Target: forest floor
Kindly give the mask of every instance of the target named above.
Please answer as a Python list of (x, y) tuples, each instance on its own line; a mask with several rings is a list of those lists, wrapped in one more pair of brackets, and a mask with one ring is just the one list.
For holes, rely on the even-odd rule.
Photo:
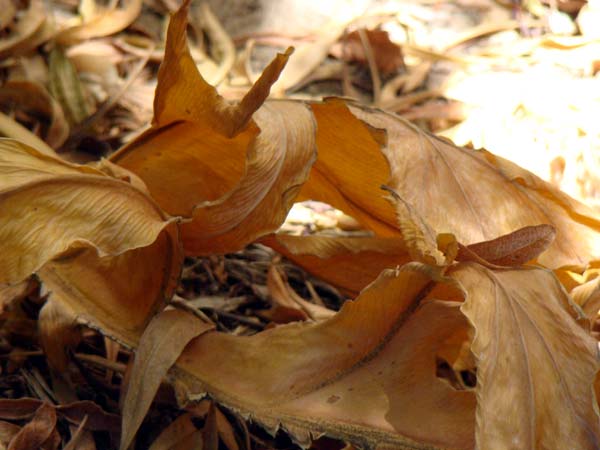
[[(296, 49), (280, 80), (273, 86), (272, 97), (318, 100), (328, 96), (344, 96), (400, 115), (427, 131), (447, 138), (461, 146), (483, 148), (514, 162), (600, 212), (600, 32), (600, 10), (596, 3), (570, 0), (545, 3), (540, 1), (340, 0), (210, 0), (202, 6), (193, 2), (189, 31), (193, 54), (202, 75), (228, 100), (240, 99), (276, 53), (292, 45)], [(117, 7), (125, 18), (120, 28), (118, 21), (94, 22), (107, 6), (94, 0), (30, 1), (7, 0), (0, 15), (0, 134), (34, 144), (41, 141), (69, 160), (83, 164), (109, 155), (150, 125), (157, 72), (162, 59), (167, 18), (178, 6), (177, 0), (143, 0), (123, 0)], [(126, 374), (131, 352), (90, 329), (72, 354), (72, 378), (79, 381), (75, 386), (64, 386), (52, 375), (38, 340), (36, 319), (46, 297), (42, 286), (34, 279), (16, 289), (0, 289), (0, 399), (36, 398), (58, 405), (77, 400), (90, 400), (110, 413), (92, 439), (72, 448), (115, 449), (121, 384)], [(337, 311), (347, 296), (261, 245), (254, 245), (231, 255), (187, 259), (175, 300), (203, 312), (221, 331), (244, 336), (304, 317), (289, 309), (281, 296), (296, 296)], [(353, 219), (323, 203), (307, 202), (295, 205), (282, 228), (286, 233), (354, 235), (362, 232)], [(286, 449), (297, 447), (283, 431), (274, 436), (228, 411), (219, 411), (221, 447)], [(166, 384), (160, 391), (138, 435), (135, 449), (147, 449), (180, 413)], [(21, 417), (1, 406), (0, 449), (6, 448), (11, 437), (29, 423), (34, 411), (24, 400)], [(77, 431), (65, 420), (43, 448), (67, 448)], [(342, 442), (319, 438), (312, 448), (326, 449), (351, 448)], [(210, 409), (205, 404), (195, 410), (195, 426), (201, 428)]]

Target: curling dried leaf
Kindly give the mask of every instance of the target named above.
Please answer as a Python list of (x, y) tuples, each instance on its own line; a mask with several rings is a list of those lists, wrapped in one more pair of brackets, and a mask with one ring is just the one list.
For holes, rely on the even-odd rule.
[(570, 294), (573, 298), (574, 302), (580, 306), (590, 320), (594, 321), (600, 309), (600, 278), (596, 278), (586, 282), (578, 286), (574, 287)]
[[(527, 226), (546, 224), (556, 227), (557, 238), (538, 259), (544, 266), (555, 267), (571, 264), (585, 264), (600, 257), (600, 221), (592, 211), (525, 170), (484, 150), (476, 151), (458, 147), (424, 132), (395, 115), (362, 107), (343, 104), (339, 99), (313, 106), (321, 137), (317, 136), (319, 158), (314, 166), (319, 176), (310, 178), (304, 189), (305, 195), (318, 198), (321, 192), (329, 198), (323, 200), (347, 212), (380, 234), (395, 228), (392, 213), (376, 191), (380, 184), (386, 184), (396, 192), (438, 233), (452, 233), (464, 245), (489, 240)], [(346, 157), (349, 151), (353, 158)]]
[(194, 316), (181, 310), (169, 310), (156, 315), (146, 328), (140, 340), (123, 405), (123, 428), (120, 449), (125, 450), (129, 447), (151, 404), (163, 378), (191, 339), (212, 328), (212, 324), (203, 323)]
[(501, 236), (492, 240), (469, 245), (467, 248), (463, 247), (458, 251), (457, 259), (463, 261), (470, 260), (472, 252), (480, 258), (492, 264), (500, 266), (514, 266), (523, 264), (536, 258), (552, 244), (556, 235), (556, 230), (550, 225), (533, 226), (525, 227), (507, 235)]
[(141, 11), (142, 7), (142, 0), (122, 0), (122, 7), (118, 7), (118, 2), (111, 2), (112, 6), (108, 8), (94, 5), (92, 17), (85, 17), (84, 23), (62, 30), (56, 37), (57, 42), (61, 44), (72, 44), (81, 41), (104, 36), (108, 36), (117, 33), (130, 25), (137, 18)]
[[(413, 260), (433, 265), (443, 266), (446, 261), (445, 255), (438, 249), (438, 241), (436, 233), (427, 223), (415, 210), (412, 206), (401, 197), (392, 189), (385, 187), (391, 194), (390, 200), (394, 203), (398, 213), (398, 224), (409, 253)], [(451, 235), (446, 236), (455, 241)], [(448, 263), (452, 262), (451, 258)]]
[(5, 83), (0, 89), (0, 104), (5, 105), (10, 105), (46, 118), (49, 123), (44, 139), (51, 148), (58, 148), (63, 144), (69, 135), (69, 127), (60, 104), (51, 96), (43, 86), (37, 83), (28, 81), (16, 81), (12, 80)]
[(300, 199), (313, 199), (322, 201), (331, 205), (353, 217), (362, 224), (383, 237), (399, 235), (394, 208), (384, 197), (381, 186), (388, 185), (395, 189), (389, 178), (390, 168), (388, 162), (380, 150), (380, 144), (385, 143), (385, 131), (370, 130), (350, 112), (342, 100), (332, 100), (324, 104), (315, 104), (311, 105), (317, 124), (317, 138), (318, 158), (314, 165), (309, 178), (301, 190)]
[(0, 262), (0, 283), (13, 285), (37, 271), (50, 291), (79, 318), (106, 331), (108, 335), (130, 344), (136, 340), (153, 313), (162, 306), (174, 289), (181, 262), (176, 224), (162, 212), (148, 196), (127, 183), (107, 176), (95, 169), (66, 163), (10, 140), (1, 140), (0, 145), (0, 170), (3, 175), (0, 184), (0, 239), (3, 257)]
[(291, 52), (278, 55), (239, 104), (232, 104), (221, 97), (200, 75), (186, 45), (187, 2), (172, 18), (169, 28), (164, 62), (159, 72), (152, 128), (112, 157), (112, 161), (138, 174), (147, 185), (152, 196), (168, 213), (194, 218), (181, 229), (186, 252), (194, 254), (222, 253), (237, 250), (262, 235), (276, 230), (285, 218), (299, 187), (306, 179), (315, 156), (314, 133), (314, 120), (307, 106), (293, 102), (277, 102), (256, 111), (263, 103)]
[(197, 429), (192, 421), (193, 416), (189, 413), (184, 413), (172, 422), (169, 426), (165, 428), (152, 444), (148, 450), (170, 450), (181, 441), (193, 433), (197, 431)]
[(269, 246), (306, 270), (333, 285), (354, 296), (370, 283), (375, 280), (382, 270), (405, 264), (411, 260), (404, 242), (401, 238), (309, 236), (294, 236), (278, 234), (266, 236), (260, 242)]
[(44, 4), (43, 0), (32, 0), (29, 4), (28, 8), (20, 17), (18, 21), (6, 36), (0, 39), (0, 59), (10, 55), (14, 56), (20, 51), (29, 47), (29, 43), (37, 32), (39, 33), (45, 22), (47, 13)]
[(11, 439), (20, 431), (21, 427), (5, 421), (0, 421), (0, 444), (4, 446), (4, 449), (9, 443)]
[(40, 343), (47, 358), (49, 366), (58, 373), (66, 373), (68, 366), (68, 351), (72, 350), (78, 344), (81, 339), (81, 334), (79, 330), (72, 325), (77, 322), (71, 311), (64, 306), (61, 302), (52, 297), (46, 301), (39, 314), (38, 321), (38, 330)]
[(56, 411), (50, 404), (42, 403), (37, 410), (31, 422), (27, 423), (13, 438), (8, 446), (8, 450), (29, 450), (40, 449), (47, 440), (51, 439), (52, 435), (55, 431), (57, 420)]
[(600, 423), (593, 391), (593, 384), (598, 365), (598, 343), (578, 325), (574, 318), (578, 316), (570, 299), (552, 272), (541, 269), (490, 270), (477, 264), (465, 263), (452, 272), (452, 278), (458, 280), (467, 292), (467, 298), (461, 309), (474, 325), (476, 332), (471, 349), (478, 359), (477, 378), (477, 422), (476, 439), (478, 448), (503, 448), (526, 449), (564, 448), (593, 449), (600, 445)]
[(420, 449), (443, 448), (473, 448), (475, 398), (471, 392), (454, 390), (447, 382), (436, 377), (436, 353), (457, 329), (468, 327), (455, 302), (429, 299), (428, 295), (433, 289), (439, 295), (460, 298), (460, 292), (451, 284), (433, 281), (433, 268), (413, 263), (397, 271), (386, 271), (353, 302), (347, 302), (335, 317), (317, 324), (295, 323), (268, 330), (250, 337), (239, 337), (211, 331), (192, 341), (177, 362), (177, 370), (173, 372), (180, 394), (193, 399), (207, 393), (220, 402), (255, 419), (274, 431), (280, 424), (302, 443), (309, 443), (311, 435), (324, 433), (366, 446), (386, 445), (391, 447)]

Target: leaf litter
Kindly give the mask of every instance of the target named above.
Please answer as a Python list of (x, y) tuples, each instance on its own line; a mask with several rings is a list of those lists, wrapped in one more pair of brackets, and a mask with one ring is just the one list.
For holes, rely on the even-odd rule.
[[(540, 4), (379, 2), (351, 6), (340, 0), (323, 5), (265, 1), (241, 14), (245, 2), (193, 4), (187, 33), (187, 9), (171, 2), (9, 3), (0, 18), (3, 83), (0, 89), (0, 131), (12, 140), (1, 140), (3, 254), (0, 319), (1, 375), (0, 444), (7, 448), (128, 448), (230, 448), (288, 448), (294, 444), (315, 448), (510, 448), (599, 447), (596, 397), (599, 232), (597, 131), (589, 119), (596, 110), (597, 42), (590, 21), (595, 9)], [(461, 149), (426, 132), (434, 132), (459, 144), (490, 150)], [(168, 13), (175, 13), (165, 34)]]

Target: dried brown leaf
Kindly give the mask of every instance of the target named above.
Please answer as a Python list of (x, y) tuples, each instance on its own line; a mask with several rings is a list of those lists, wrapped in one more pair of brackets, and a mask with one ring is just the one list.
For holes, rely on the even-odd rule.
[(0, 59), (10, 55), (14, 56), (24, 49), (29, 48), (35, 34), (40, 32), (40, 30), (43, 26), (46, 19), (47, 12), (43, 1), (39, 0), (32, 0), (29, 5), (26, 11), (20, 15), (19, 19), (15, 25), (11, 28), (10, 32), (0, 40)]
[(94, 5), (94, 10), (91, 16), (86, 17), (83, 23), (60, 31), (55, 38), (59, 44), (72, 44), (81, 41), (104, 36), (108, 36), (117, 33), (126, 28), (137, 18), (141, 11), (142, 7), (142, 0), (123, 0), (122, 7), (118, 8), (118, 2), (111, 2), (112, 7), (104, 7), (99, 4)]
[(480, 258), (492, 264), (500, 266), (515, 266), (523, 264), (536, 258), (550, 246), (554, 240), (556, 235), (556, 229), (549, 225), (538, 225), (525, 227), (514, 232), (489, 241), (473, 244), (459, 250), (457, 259), (461, 261), (466, 261), (470, 260), (470, 252), (474, 253)]
[(50, 123), (44, 137), (45, 142), (52, 148), (58, 148), (64, 143), (69, 134), (69, 127), (60, 104), (53, 98), (43, 86), (37, 83), (28, 81), (16, 81), (12, 80), (5, 83), (0, 89), (0, 104), (5, 105), (13, 105), (21, 109), (44, 117)]
[[(415, 210), (412, 206), (401, 197), (392, 189), (386, 186), (382, 187), (391, 193), (391, 200), (394, 204), (398, 213), (398, 225), (404, 241), (407, 247), (409, 254), (413, 260), (428, 264), (441, 266), (452, 262), (453, 258), (448, 261), (446, 257), (438, 248), (438, 241), (436, 233), (422, 217)], [(452, 235), (447, 234), (446, 237), (451, 240), (456, 241)], [(452, 242), (446, 242), (446, 246), (451, 246)]]
[(596, 318), (600, 309), (600, 278), (596, 278), (573, 288), (570, 292), (574, 302), (582, 308), (588, 318), (593, 322)]
[(461, 309), (474, 325), (476, 331), (472, 349), (478, 360), (477, 377), (477, 420), (476, 439), (478, 448), (504, 448), (527, 449), (563, 448), (594, 449), (600, 445), (600, 422), (593, 392), (593, 383), (598, 367), (598, 343), (582, 329), (573, 318), (577, 313), (565, 291), (551, 272), (541, 269), (490, 270), (472, 262), (458, 265), (451, 275), (466, 289), (467, 298)]
[(69, 164), (10, 140), (2, 140), (0, 147), (0, 167), (4, 175), (0, 180), (0, 202), (2, 209), (0, 216), (0, 237), (4, 256), (0, 262), (0, 283), (13, 284), (38, 271), (47, 288), (82, 321), (104, 329), (110, 335), (130, 345), (137, 340), (148, 321), (173, 293), (182, 258), (177, 229), (173, 219), (166, 216), (147, 195), (122, 181), (114, 179), (93, 168)]
[(22, 427), (5, 421), (0, 421), (0, 445), (5, 446), (2, 448), (5, 448), (16, 434), (20, 431)]
[(85, 93), (83, 84), (80, 81), (79, 76), (73, 64), (67, 56), (64, 49), (60, 47), (55, 47), (50, 54), (49, 61), (49, 85), (50, 91), (55, 99), (59, 102), (62, 107), (70, 125), (75, 125), (80, 123), (90, 115), (90, 108)]
[(56, 411), (50, 404), (42, 403), (37, 410), (32, 420), (23, 427), (13, 438), (8, 446), (8, 450), (39, 450), (47, 440), (52, 438), (52, 435), (55, 431), (57, 420)]
[(277, 234), (264, 237), (260, 242), (269, 246), (306, 270), (348, 293), (355, 295), (370, 283), (375, 280), (382, 270), (402, 265), (411, 260), (405, 242), (400, 238), (311, 236), (296, 236)]
[(169, 213), (193, 218), (182, 226), (182, 237), (186, 251), (192, 254), (224, 253), (238, 250), (262, 235), (275, 231), (283, 221), (301, 184), (305, 181), (315, 156), (314, 139), (314, 121), (308, 107), (301, 103), (277, 102), (256, 111), (261, 106), (291, 53), (278, 55), (239, 104), (231, 104), (218, 95), (215, 89), (202, 79), (186, 45), (187, 2), (173, 17), (169, 27), (165, 58), (160, 70), (154, 106), (154, 119), (152, 128), (112, 157), (112, 161), (138, 174), (146, 183), (153, 198)]
[[(391, 41), (387, 32), (379, 29), (363, 29), (366, 35), (373, 53), (378, 70), (384, 74), (388, 74), (404, 67), (403, 55), (400, 47)], [(349, 62), (358, 62), (364, 65), (368, 62), (365, 48), (361, 41), (358, 31), (353, 31), (340, 39), (340, 46), (332, 47), (332, 54), (337, 57)]]
[(134, 437), (147, 412), (164, 376), (177, 359), (185, 346), (195, 337), (211, 329), (213, 325), (202, 322), (190, 314), (180, 310), (169, 310), (156, 315), (144, 331), (140, 339), (123, 405), (123, 428), (120, 448), (123, 450), (128, 448)]
[(281, 424), (301, 443), (309, 443), (311, 435), (323, 433), (367, 446), (385, 445), (397, 448), (472, 448), (475, 400), (472, 393), (455, 391), (449, 384), (435, 376), (435, 356), (445, 340), (458, 328), (466, 328), (466, 322), (459, 312), (457, 303), (427, 299), (429, 292), (450, 297), (462, 294), (453, 285), (434, 281), (432, 268), (417, 264), (408, 264), (398, 271), (386, 271), (353, 302), (348, 302), (337, 315), (316, 325), (301, 322), (278, 327), (250, 337), (237, 337), (215, 332), (206, 333), (193, 341), (181, 355), (174, 373), (180, 393), (188, 398), (197, 398), (206, 393), (233, 409), (249, 415), (273, 431)]
[[(339, 193), (325, 201), (343, 210), (349, 207), (351, 215), (381, 234), (386, 231), (381, 225), (393, 224), (386, 209), (376, 200), (375, 185), (389, 175), (391, 179), (381, 182), (393, 188), (437, 233), (453, 233), (458, 241), (466, 245), (495, 238), (524, 227), (545, 224), (555, 226), (558, 237), (538, 259), (540, 263), (552, 268), (570, 264), (584, 265), (600, 256), (600, 221), (594, 212), (525, 170), (484, 150), (475, 151), (458, 147), (424, 132), (394, 115), (357, 106), (347, 106), (358, 121), (353, 120), (342, 110), (347, 107), (337, 101), (313, 106), (320, 130), (327, 129), (328, 144), (322, 144), (318, 135), (319, 158), (313, 168), (330, 179), (338, 179)], [(369, 129), (372, 133), (372, 140), (365, 139), (359, 151), (352, 152), (356, 159), (343, 159), (343, 154), (355, 145), (356, 137)], [(312, 176), (304, 187), (306, 193), (319, 195), (319, 182)], [(332, 126), (341, 113), (346, 117), (347, 125)], [(364, 170), (369, 160), (374, 162), (369, 169)], [(331, 184), (322, 183), (325, 188), (334, 188)], [(383, 155), (377, 151), (380, 143)], [(361, 127), (365, 131), (353, 132)]]
[(192, 415), (189, 413), (184, 413), (172, 422), (168, 427), (164, 429), (156, 440), (152, 444), (148, 450), (169, 450), (174, 446), (197, 430), (191, 419), (192, 419)]
[(307, 301), (300, 297), (288, 283), (284, 278), (276, 265), (272, 265), (269, 269), (267, 275), (267, 286), (273, 305), (271, 310), (261, 313), (277, 323), (287, 323), (299, 320), (323, 320), (328, 318), (335, 314), (334, 311), (322, 306)]
[[(58, 413), (72, 423), (79, 424), (83, 421), (84, 417), (89, 416), (86, 425), (86, 429), (93, 430), (101, 430), (116, 431), (120, 430), (120, 417), (106, 412), (97, 404), (90, 401), (78, 401), (69, 404), (61, 405), (55, 407)], [(0, 417), (4, 419), (13, 420), (27, 419), (32, 417), (43, 402), (39, 399), (23, 397), (18, 399), (0, 399)]]
[(38, 329), (40, 341), (50, 367), (59, 373), (67, 372), (68, 363), (68, 351), (74, 348), (81, 339), (81, 333), (75, 328), (76, 320), (76, 316), (54, 297), (47, 300), (39, 314), (38, 321)]

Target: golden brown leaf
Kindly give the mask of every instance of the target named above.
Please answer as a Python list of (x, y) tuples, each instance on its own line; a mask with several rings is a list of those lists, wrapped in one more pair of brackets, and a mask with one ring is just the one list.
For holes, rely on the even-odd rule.
[[(390, 201), (395, 204), (396, 209), (398, 212), (398, 225), (404, 241), (408, 249), (409, 254), (413, 260), (428, 264), (441, 266), (447, 263), (451, 263), (454, 259), (447, 260), (446, 256), (438, 249), (438, 239), (436, 233), (422, 217), (415, 210), (412, 206), (401, 197), (392, 189), (386, 186), (381, 186), (386, 190), (391, 193)], [(445, 247), (458, 247), (455, 238), (450, 234), (445, 234), (446, 243)]]
[(277, 234), (264, 237), (260, 242), (269, 246), (306, 270), (333, 285), (354, 296), (370, 283), (375, 280), (382, 270), (405, 264), (411, 260), (404, 242), (400, 237), (381, 238), (377, 237), (343, 237), (321, 236), (296, 236)]
[(275, 231), (283, 221), (299, 188), (306, 179), (315, 156), (314, 133), (315, 124), (309, 108), (303, 104), (292, 102), (276, 102), (255, 112), (263, 103), (289, 56), (290, 52), (278, 55), (238, 105), (229, 103), (202, 79), (186, 45), (187, 2), (173, 17), (169, 27), (165, 58), (159, 73), (152, 128), (114, 155), (110, 160), (138, 174), (147, 185), (153, 197), (168, 213), (194, 218), (182, 227), (182, 237), (186, 251), (192, 254), (224, 253), (238, 250), (261, 235)]
[(353, 302), (348, 302), (336, 316), (315, 325), (302, 322), (286, 325), (248, 337), (238, 337), (215, 332), (206, 333), (190, 343), (177, 362), (176, 387), (188, 398), (197, 398), (206, 392), (227, 406), (244, 413), (273, 430), (281, 423), (299, 442), (308, 443), (311, 435), (323, 433), (367, 446), (386, 445), (398, 448), (472, 448), (475, 400), (472, 393), (456, 391), (435, 375), (436, 353), (455, 330), (468, 326), (459, 311), (457, 303), (427, 299), (428, 294), (435, 288), (436, 295), (461, 295), (453, 285), (432, 280), (433, 268), (417, 264), (408, 264), (398, 271), (386, 271)]
[[(423, 132), (414, 126), (392, 114), (352, 105), (344, 106), (339, 100), (314, 107), (319, 130), (327, 129), (331, 135), (326, 144), (317, 139), (319, 158), (314, 166), (319, 173), (338, 180), (344, 199), (351, 199), (353, 203), (327, 202), (343, 210), (348, 206), (354, 208), (348, 212), (378, 233), (381, 224), (392, 225), (389, 214), (376, 200), (375, 186), (386, 184), (396, 192), (438, 233), (451, 233), (464, 245), (492, 239), (527, 226), (546, 224), (556, 227), (557, 238), (537, 260), (550, 268), (571, 264), (584, 265), (600, 256), (600, 221), (591, 210), (525, 170), (484, 150), (477, 151), (461, 148)], [(372, 130), (373, 136), (370, 142), (366, 137), (360, 151), (353, 151), (354, 158), (343, 158), (346, 142), (356, 140), (365, 130)], [(330, 126), (345, 109), (364, 123), (352, 121), (352, 127)], [(382, 153), (389, 166), (390, 181), (381, 181), (389, 175), (384, 171), (385, 161), (372, 164), (370, 170), (354, 168), (382, 159)], [(336, 163), (321, 167), (321, 160), (332, 159), (334, 154)], [(318, 196), (318, 185), (309, 191)], [(312, 174), (305, 188), (313, 181)], [(382, 144), (380, 153), (376, 141)], [(356, 205), (363, 210), (357, 214)], [(363, 132), (353, 131), (362, 127)]]
[(385, 132), (381, 130), (371, 132), (364, 124), (351, 113), (343, 101), (335, 99), (322, 104), (318, 103), (310, 105), (317, 122), (317, 141), (318, 157), (310, 174), (309, 180), (303, 185), (299, 200), (310, 199), (319, 200), (329, 204), (355, 218), (363, 225), (383, 237), (399, 235), (396, 223), (396, 216), (393, 206), (386, 200), (380, 187), (385, 184), (396, 190), (396, 186), (390, 183), (390, 165), (379, 149), (385, 141)]
[(174, 219), (168, 218), (147, 195), (124, 182), (112, 178), (91, 167), (73, 165), (9, 140), (1, 140), (0, 145), (0, 168), (4, 174), (0, 182), (0, 235), (3, 257), (0, 263), (0, 283), (13, 284), (38, 271), (48, 290), (81, 320), (105, 330), (110, 335), (130, 345), (137, 340), (148, 321), (172, 294), (180, 268), (182, 256)]
[(477, 422), (476, 439), (478, 448), (503, 448), (526, 449), (566, 448), (591, 449), (600, 446), (600, 424), (593, 392), (593, 383), (598, 367), (598, 344), (576, 322), (577, 312), (561, 285), (550, 271), (539, 269), (490, 270), (477, 264), (463, 263), (451, 272), (451, 277), (459, 281), (467, 293), (467, 299), (461, 309), (474, 325), (476, 331), (472, 349), (478, 361), (477, 376)]

